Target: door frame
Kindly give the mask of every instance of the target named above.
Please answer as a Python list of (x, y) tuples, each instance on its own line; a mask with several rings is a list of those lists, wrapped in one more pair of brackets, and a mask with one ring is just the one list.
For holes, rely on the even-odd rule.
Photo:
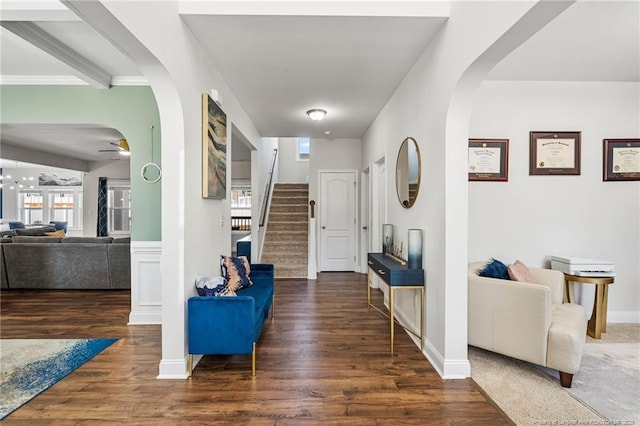
[(356, 272), (367, 273), (368, 266), (367, 263), (367, 256), (370, 251), (371, 245), (371, 175), (371, 167), (367, 166), (361, 173), (360, 188), (360, 213), (359, 217), (360, 221), (360, 227), (358, 228), (360, 235), (359, 241), (360, 243), (360, 252), (359, 270)]
[[(317, 195), (319, 203), (323, 203), (322, 196), (322, 181), (321, 177), (323, 173), (352, 173), (353, 175), (355, 184), (354, 189), (354, 226), (353, 251), (355, 258), (352, 264), (352, 271), (357, 272), (358, 268), (360, 255), (358, 251), (358, 242), (360, 238), (359, 228), (360, 222), (358, 213), (359, 209), (359, 190), (359, 172), (355, 169), (318, 169), (317, 173), (318, 191)], [(320, 229), (322, 221), (321, 212), (321, 207), (317, 207), (316, 212), (317, 219), (316, 222), (317, 248), (318, 257), (322, 257), (322, 239)], [(318, 259), (318, 271), (321, 272), (322, 259)]]

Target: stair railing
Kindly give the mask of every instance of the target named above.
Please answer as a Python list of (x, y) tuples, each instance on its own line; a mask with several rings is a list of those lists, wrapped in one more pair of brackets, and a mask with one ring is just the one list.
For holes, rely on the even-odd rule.
[(268, 206), (270, 202), (272, 191), (273, 173), (275, 168), (277, 157), (278, 149), (274, 149), (273, 153), (271, 166), (266, 181), (266, 185), (262, 204), (261, 208), (259, 226), (263, 227), (265, 223)]

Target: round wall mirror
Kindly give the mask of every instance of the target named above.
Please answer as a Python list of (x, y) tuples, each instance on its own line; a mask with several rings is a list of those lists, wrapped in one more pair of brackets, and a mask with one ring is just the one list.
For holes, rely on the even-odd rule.
[(402, 143), (399, 150), (396, 167), (396, 188), (399, 201), (404, 208), (410, 208), (415, 202), (419, 191), (421, 175), (421, 161), (419, 148), (415, 139), (411, 137), (406, 137)]
[(148, 183), (155, 183), (159, 181), (162, 176), (162, 172), (160, 166), (155, 163), (151, 162), (142, 166), (141, 171), (141, 175), (144, 181)]

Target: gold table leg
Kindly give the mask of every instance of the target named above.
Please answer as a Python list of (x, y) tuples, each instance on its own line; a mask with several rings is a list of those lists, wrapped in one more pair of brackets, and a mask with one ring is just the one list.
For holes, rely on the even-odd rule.
[(606, 303), (604, 299), (605, 295), (606, 287), (604, 284), (596, 284), (594, 305), (591, 317), (588, 323), (587, 334), (596, 339), (601, 339), (601, 333), (605, 331), (606, 325), (606, 312), (602, 313), (606, 307)]
[(391, 354), (395, 353), (394, 352), (394, 316), (394, 290), (393, 286), (389, 286), (389, 299), (390, 321), (390, 336)]

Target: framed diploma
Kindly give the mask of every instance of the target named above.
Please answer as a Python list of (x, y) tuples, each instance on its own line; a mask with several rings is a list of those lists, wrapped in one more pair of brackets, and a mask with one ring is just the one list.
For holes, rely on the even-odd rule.
[(603, 168), (603, 181), (636, 181), (640, 180), (640, 139), (605, 139), (603, 142), (603, 157), (604, 161)]
[(550, 132), (530, 131), (530, 175), (580, 175), (581, 171), (580, 164), (580, 154), (581, 132)]
[(469, 181), (508, 181), (508, 139), (469, 139), (468, 158), (468, 176)]

